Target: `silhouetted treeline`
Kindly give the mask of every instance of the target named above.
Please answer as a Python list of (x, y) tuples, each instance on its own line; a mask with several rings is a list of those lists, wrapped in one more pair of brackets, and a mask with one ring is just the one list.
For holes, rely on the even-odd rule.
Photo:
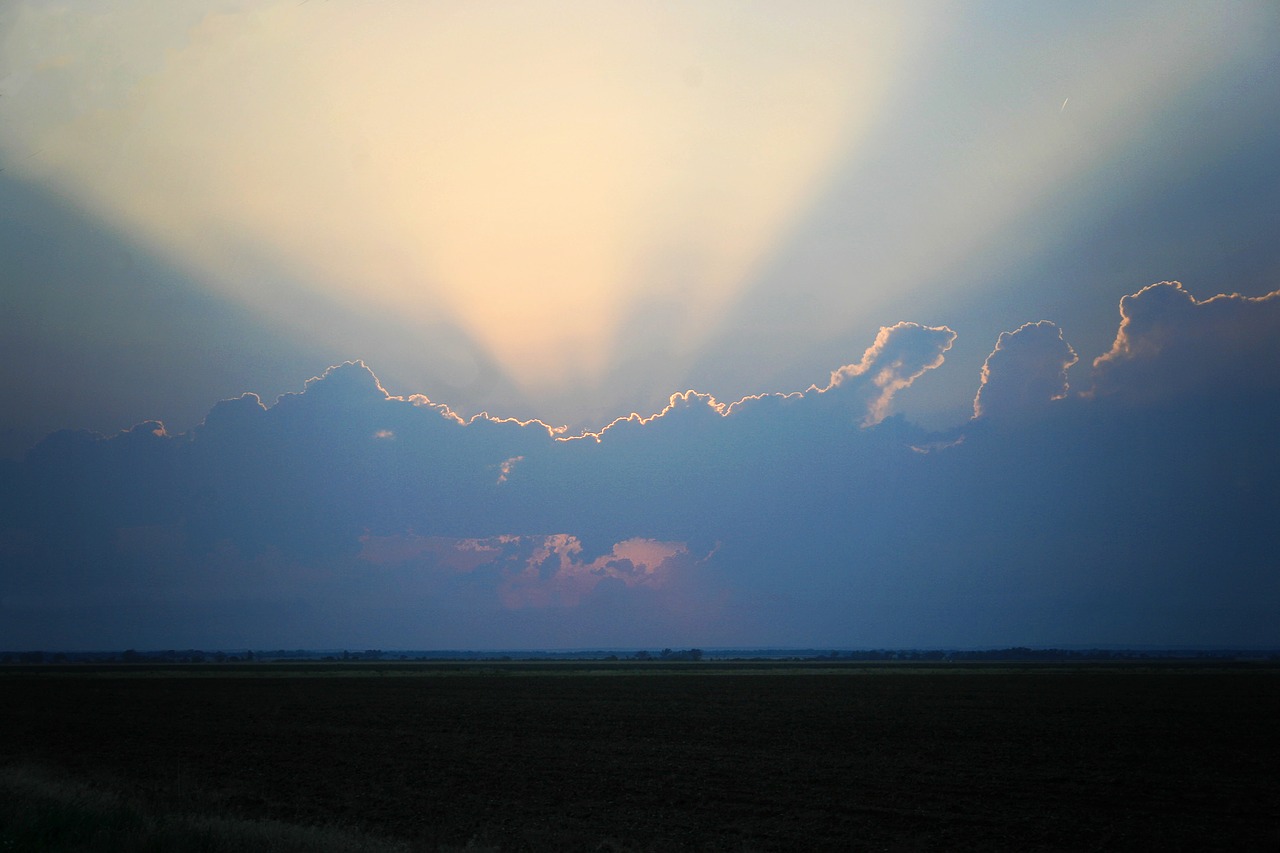
[(898, 650), (888, 649), (874, 650), (832, 651), (796, 659), (811, 660), (891, 661), (941, 662), (958, 661), (1126, 661), (1157, 659), (1280, 659), (1280, 652), (1273, 650), (1229, 650), (1178, 649), (1137, 650), (1125, 649), (1039, 649), (1024, 647), (1010, 647), (997, 649), (975, 650)]
[(69, 651), (47, 652), (38, 650), (0, 651), (0, 664), (117, 663), (208, 664), (259, 662), (476, 661), (535, 661), (578, 660), (662, 662), (714, 660), (731, 661), (964, 662), (1034, 661), (1091, 662), (1159, 660), (1259, 660), (1280, 661), (1280, 650), (1202, 649), (1041, 649), (1021, 647), (978, 650), (914, 649), (832, 650), (727, 649), (639, 650), (495, 651), (441, 650), (265, 650), (177, 650)]

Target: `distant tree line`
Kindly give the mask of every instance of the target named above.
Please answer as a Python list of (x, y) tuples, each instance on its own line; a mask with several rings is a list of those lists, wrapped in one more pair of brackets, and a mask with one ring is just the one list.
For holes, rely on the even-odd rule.
[(1038, 649), (1026, 647), (1010, 647), (996, 649), (974, 650), (886, 650), (835, 651), (796, 658), (802, 660), (903, 661), (931, 662), (966, 661), (1122, 661), (1169, 659), (1280, 659), (1280, 651), (1236, 650), (1196, 650), (1174, 649), (1147, 650), (1103, 649)]
[[(646, 650), (640, 650), (631, 655), (629, 659), (640, 661), (701, 661), (704, 654), (702, 650), (697, 648), (675, 651), (669, 648), (665, 648), (657, 653), (651, 653)], [(616, 655), (611, 659), (618, 659)]]
[[(665, 648), (658, 652), (572, 651), (513, 652), (431, 651), (391, 652), (375, 649), (336, 652), (321, 650), (180, 650), (68, 651), (48, 652), (37, 650), (0, 651), (0, 664), (122, 663), (129, 664), (207, 664), (259, 662), (476, 661), (628, 660), (646, 662), (700, 661), (710, 656), (700, 648), (676, 650)], [(1280, 650), (1186, 649), (1129, 650), (1125, 649), (1036, 649), (1022, 646), (979, 650), (913, 649), (835, 650), (828, 651), (760, 649), (710, 653), (715, 659), (730, 661), (968, 662), (1033, 661), (1094, 662), (1160, 660), (1257, 660), (1280, 661)]]

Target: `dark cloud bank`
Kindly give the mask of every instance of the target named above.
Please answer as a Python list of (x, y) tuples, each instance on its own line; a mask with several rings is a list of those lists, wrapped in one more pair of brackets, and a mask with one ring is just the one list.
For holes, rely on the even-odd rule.
[(943, 361), (955, 333), (908, 323), (885, 328), (859, 362), (837, 369), (821, 387), (724, 403), (701, 393), (676, 394), (660, 415), (619, 419), (594, 434), (571, 436), (542, 424), (480, 416), (467, 422), (426, 397), (391, 398), (361, 362), (339, 365), (268, 406), (252, 394), (218, 403), (191, 434), (168, 435), (157, 421), (108, 438), (80, 432), (55, 433), (0, 472), (0, 647), (49, 649), (195, 646), (457, 648), (692, 645), (731, 646), (1280, 645), (1280, 291), (1259, 299), (1223, 295), (1199, 302), (1177, 284), (1163, 283), (1122, 299), (1119, 331), (1111, 351), (1083, 363), (1055, 325), (1041, 321), (1001, 336), (978, 378), (973, 420), (945, 433), (928, 433), (888, 413), (894, 393)]

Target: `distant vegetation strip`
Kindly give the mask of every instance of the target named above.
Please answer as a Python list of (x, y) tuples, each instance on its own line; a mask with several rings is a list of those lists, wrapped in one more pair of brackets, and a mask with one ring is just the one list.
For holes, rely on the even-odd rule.
[(26, 664), (0, 665), (0, 682), (28, 679), (76, 681), (109, 679), (198, 681), (291, 680), (320, 680), (405, 681), (420, 679), (611, 679), (616, 678), (714, 680), (722, 677), (855, 678), (955, 678), (1028, 674), (1071, 676), (1109, 672), (1165, 674), (1280, 673), (1280, 661), (1207, 658), (1164, 658), (1156, 659), (1087, 660), (889, 661), (738, 659), (694, 663), (685, 661), (660, 662), (572, 660), (498, 660), (357, 661), (339, 662), (288, 660), (250, 663), (192, 664), (159, 662)]
[(1007, 662), (1103, 662), (1196, 660), (1201, 661), (1261, 661), (1280, 662), (1280, 649), (1073, 649), (1009, 647), (979, 650), (927, 649), (818, 650), (814, 649), (664, 649), (660, 651), (638, 650), (508, 650), (494, 651), (454, 650), (269, 650), (202, 650), (44, 651), (40, 650), (0, 651), (0, 664), (67, 664), (71, 663), (186, 664), (421, 662), (528, 662), (573, 661), (666, 663), (711, 661), (724, 662), (861, 662), (874, 663)]

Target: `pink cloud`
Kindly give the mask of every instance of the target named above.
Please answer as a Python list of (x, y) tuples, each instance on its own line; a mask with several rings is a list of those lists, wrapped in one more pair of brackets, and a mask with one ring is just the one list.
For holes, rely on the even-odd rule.
[(609, 552), (587, 560), (582, 542), (574, 535), (561, 533), (548, 535), (508, 535), (476, 539), (466, 539), (408, 534), (387, 536), (363, 535), (358, 560), (382, 566), (413, 565), (467, 576), (489, 566), (497, 569), (494, 592), (504, 609), (575, 607), (604, 580), (616, 580), (627, 588), (660, 588), (683, 563), (681, 559), (689, 554), (687, 544), (636, 537), (616, 543)]
[(497, 480), (499, 484), (507, 482), (510, 475), (518, 463), (523, 461), (525, 457), (521, 455), (508, 458), (499, 464), (499, 476)]
[(676, 557), (688, 553), (686, 544), (636, 538), (615, 544), (610, 553), (588, 560), (583, 558), (583, 547), (577, 537), (565, 533), (542, 537), (531, 537), (533, 548), (524, 562), (504, 574), (498, 593), (504, 607), (511, 609), (554, 606), (574, 607), (604, 579), (617, 579), (627, 587), (659, 587), (663, 585)]

